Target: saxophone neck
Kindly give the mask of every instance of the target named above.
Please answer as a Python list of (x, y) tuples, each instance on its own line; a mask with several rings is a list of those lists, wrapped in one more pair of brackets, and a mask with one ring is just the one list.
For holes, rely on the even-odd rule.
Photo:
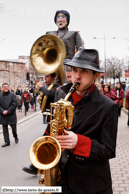
[(64, 100), (67, 101), (71, 95), (73, 93), (69, 92), (65, 97)]
[(69, 91), (69, 92), (66, 96), (64, 100), (66, 100), (67, 101), (71, 95), (72, 94), (76, 91), (80, 84), (78, 83), (76, 83), (72, 85)]

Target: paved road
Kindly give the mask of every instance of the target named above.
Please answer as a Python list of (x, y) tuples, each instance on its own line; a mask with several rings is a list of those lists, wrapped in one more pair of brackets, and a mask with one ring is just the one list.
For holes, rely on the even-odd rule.
[[(17, 122), (19, 122), (18, 126), (19, 144), (15, 144), (14, 139), (10, 133), (11, 145), (5, 148), (0, 148), (0, 157), (1, 155), (0, 164), (0, 186), (39, 186), (38, 181), (40, 177), (39, 175), (35, 176), (30, 175), (22, 171), (22, 167), (24, 166), (28, 166), (30, 164), (29, 153), (30, 146), (34, 141), (36, 139), (42, 135), (46, 127), (47, 126), (42, 124), (42, 115), (41, 113), (37, 111), (26, 117), (22, 116), (24, 117)], [(119, 119), (118, 130), (117, 144), (116, 153), (116, 158), (110, 160), (113, 185), (114, 194), (129, 194), (129, 127), (127, 127), (127, 114), (122, 111), (122, 115)], [(4, 144), (3, 143), (3, 138), (1, 134), (0, 136), (0, 145)]]
[(28, 166), (32, 163), (30, 163), (29, 154), (29, 150), (32, 143), (43, 134), (46, 127), (46, 125), (43, 125), (43, 122), (42, 115), (39, 110), (39, 114), (38, 112), (33, 112), (33, 114), (26, 117), (19, 121), (18, 127), (18, 131), (19, 143), (17, 144), (16, 145), (10, 129), (10, 135), (11, 145), (2, 149), (1, 146), (3, 143), (3, 137), (4, 136), (0, 135), (0, 181), (0, 186), (39, 186), (38, 181), (40, 176), (31, 176), (28, 174), (22, 171), (23, 166)]

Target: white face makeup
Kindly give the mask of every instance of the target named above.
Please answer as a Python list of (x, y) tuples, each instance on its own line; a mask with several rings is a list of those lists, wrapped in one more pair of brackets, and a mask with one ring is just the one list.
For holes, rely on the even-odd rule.
[(67, 26), (67, 16), (65, 14), (61, 13), (59, 13), (56, 18), (56, 23), (58, 27), (59, 28), (63, 28)]

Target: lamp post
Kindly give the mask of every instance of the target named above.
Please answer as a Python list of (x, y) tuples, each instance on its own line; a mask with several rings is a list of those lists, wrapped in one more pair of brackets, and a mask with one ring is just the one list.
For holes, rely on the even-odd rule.
[(105, 38), (105, 32), (104, 34), (104, 38), (101, 38), (93, 37), (93, 39), (103, 39), (104, 41), (104, 54), (105, 68), (105, 84), (107, 82), (107, 78), (106, 67), (106, 44), (105, 40), (108, 39), (116, 39), (116, 37), (110, 38)]

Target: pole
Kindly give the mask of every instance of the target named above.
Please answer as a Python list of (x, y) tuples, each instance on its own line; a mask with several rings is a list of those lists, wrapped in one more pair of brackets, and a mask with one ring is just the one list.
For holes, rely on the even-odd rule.
[(107, 78), (106, 69), (106, 49), (105, 36), (105, 32), (104, 34), (104, 53), (105, 65), (105, 84), (107, 82)]
[[(93, 37), (93, 39), (103, 39), (104, 40), (104, 55), (105, 69), (105, 84), (107, 81), (107, 77), (106, 64), (106, 41), (105, 41), (107, 38), (105, 38), (105, 32), (104, 34), (104, 38), (99, 38)], [(108, 38), (109, 39), (116, 39), (116, 37), (112, 37), (114, 38)]]

